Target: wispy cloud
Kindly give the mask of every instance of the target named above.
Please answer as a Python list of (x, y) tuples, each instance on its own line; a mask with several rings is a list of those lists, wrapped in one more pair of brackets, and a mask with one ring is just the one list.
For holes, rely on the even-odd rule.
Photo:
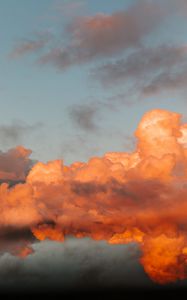
[(117, 84), (121, 84), (126, 85), (130, 84), (136, 87), (137, 92), (145, 94), (155, 93), (169, 89), (186, 88), (187, 68), (187, 46), (185, 45), (180, 46), (170, 45), (163, 45), (153, 48), (149, 48), (143, 47), (130, 54), (125, 58), (116, 60), (115, 62), (110, 62), (104, 65), (94, 69), (91, 73), (92, 77), (100, 81), (104, 86), (113, 87)]
[(31, 36), (31, 37), (21, 40), (18, 42), (17, 43), (11, 52), (10, 51), (9, 57), (13, 59), (21, 58), (23, 56), (27, 54), (31, 54), (37, 52), (46, 46), (52, 38), (52, 34), (48, 32), (39, 32), (32, 35)]
[(91, 132), (95, 131), (99, 128), (98, 127), (96, 120), (98, 111), (97, 103), (96, 106), (94, 103), (91, 103), (87, 104), (79, 104), (75, 106), (69, 108), (69, 115), (73, 122), (82, 129), (86, 131)]
[(46, 53), (39, 56), (38, 61), (41, 64), (50, 64), (58, 69), (62, 70), (73, 65), (85, 63), (89, 62), (94, 59), (108, 56), (108, 57), (112, 56), (132, 47), (139, 46), (141, 43), (143, 38), (150, 33), (153, 28), (158, 25), (165, 15), (165, 11), (157, 4), (146, 0), (142, 0), (141, 4), (138, 2), (126, 10), (114, 12), (114, 13), (110, 15), (108, 14), (98, 13), (93, 16), (81, 16), (76, 18), (67, 26), (63, 35), (57, 38), (49, 48), (47, 45), (48, 40), (44, 39), (29, 40), (12, 50), (12, 57), (19, 57), (27, 53), (34, 53), (39, 49), (45, 47), (45, 51)]
[(142, 38), (146, 36), (155, 26), (159, 24), (159, 20), (161, 19), (163, 14), (159, 6), (156, 5), (147, 1), (142, 1), (141, 4), (137, 4), (131, 7), (127, 10), (116, 12), (110, 15), (99, 13), (93, 16), (80, 17), (74, 20), (67, 28), (66, 32), (69, 36), (69, 41), (67, 45), (54, 48), (45, 55), (40, 58), (39, 62), (43, 64), (51, 64), (60, 69), (63, 69), (75, 64), (86, 63), (95, 58), (111, 56), (131, 47), (138, 46), (141, 42)]
[(10, 124), (1, 124), (0, 127), (0, 139), (4, 146), (5, 145), (14, 143), (15, 144), (21, 143), (24, 137), (43, 126), (41, 122), (31, 125), (26, 123), (22, 121), (14, 121)]

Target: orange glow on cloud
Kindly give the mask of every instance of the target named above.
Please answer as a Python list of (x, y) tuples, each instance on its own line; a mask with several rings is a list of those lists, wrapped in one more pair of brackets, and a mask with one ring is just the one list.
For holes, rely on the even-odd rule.
[[(187, 165), (187, 124), (181, 124), (181, 115), (171, 112), (157, 109), (146, 113), (143, 117), (135, 133), (138, 141), (135, 151), (131, 153), (107, 153), (102, 157), (93, 157), (86, 163), (76, 162), (69, 166), (65, 166), (61, 160), (52, 161), (45, 164), (40, 162), (34, 165), (27, 176), (25, 183), (17, 184), (10, 189), (4, 182), (0, 187), (1, 211), (0, 227), (2, 231), (9, 227), (20, 228), (28, 227), (37, 240), (49, 239), (63, 242), (67, 235), (71, 235), (77, 238), (88, 237), (98, 240), (105, 240), (111, 244), (124, 244), (134, 242), (138, 244), (142, 252), (140, 262), (151, 279), (157, 283), (164, 284), (187, 278)], [(22, 257), (32, 253), (29, 247), (19, 251)], [(20, 148), (18, 152), (23, 156), (27, 155), (27, 150)]]

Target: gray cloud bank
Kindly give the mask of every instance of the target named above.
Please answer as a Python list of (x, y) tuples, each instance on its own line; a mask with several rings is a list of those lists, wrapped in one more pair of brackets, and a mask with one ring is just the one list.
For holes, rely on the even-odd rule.
[(76, 240), (72, 238), (68, 238), (64, 243), (51, 242), (47, 241), (35, 244), (35, 253), (24, 259), (17, 258), (5, 253), (0, 258), (0, 288), (5, 290), (22, 291), (36, 289), (40, 289), (40, 291), (60, 289), (63, 291), (82, 290), (110, 288), (130, 288), (150, 287), (154, 286), (145, 274), (142, 267), (138, 264), (139, 251), (136, 245), (132, 244), (127, 246), (121, 245), (109, 245), (105, 242), (100, 242), (87, 239)]

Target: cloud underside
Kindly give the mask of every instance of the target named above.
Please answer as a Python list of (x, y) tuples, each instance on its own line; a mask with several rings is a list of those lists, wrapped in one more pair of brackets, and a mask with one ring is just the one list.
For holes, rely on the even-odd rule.
[[(101, 241), (100, 242), (89, 239), (84, 239), (76, 240), (69, 237), (63, 244), (46, 241), (34, 244), (35, 253), (24, 260), (5, 254), (0, 257), (0, 284), (1, 292), (5, 291), (18, 292), (34, 292), (38, 290), (46, 293), (54, 290), (56, 292), (72, 292), (76, 293), (80, 291), (86, 291), (88, 292), (92, 290), (101, 292), (116, 288), (125, 290), (134, 287), (149, 287), (153, 286), (149, 280), (145, 275), (142, 268), (138, 263), (138, 258), (140, 254), (136, 245), (120, 246), (116, 245), (112, 247), (105, 242)], [(45, 247), (45, 255), (42, 254)]]

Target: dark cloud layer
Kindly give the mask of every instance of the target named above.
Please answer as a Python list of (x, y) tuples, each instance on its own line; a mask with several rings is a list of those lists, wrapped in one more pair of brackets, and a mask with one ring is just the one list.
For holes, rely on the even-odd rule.
[[(87, 291), (91, 290), (115, 288), (122, 288), (127, 289), (134, 286), (137, 288), (144, 287), (152, 287), (154, 286), (144, 273), (142, 268), (138, 264), (139, 251), (135, 244), (124, 246), (118, 245), (110, 246), (103, 242), (98, 242), (88, 239), (84, 239), (76, 240), (69, 238), (62, 244), (47, 241), (40, 244), (33, 244), (36, 251), (33, 255), (22, 260), (7, 254), (0, 256), (0, 288), (9, 290), (11, 286), (12, 292), (19, 291), (30, 291), (39, 289), (42, 292), (53, 290), (70, 291)], [(45, 255), (43, 255), (43, 249), (45, 249)]]

